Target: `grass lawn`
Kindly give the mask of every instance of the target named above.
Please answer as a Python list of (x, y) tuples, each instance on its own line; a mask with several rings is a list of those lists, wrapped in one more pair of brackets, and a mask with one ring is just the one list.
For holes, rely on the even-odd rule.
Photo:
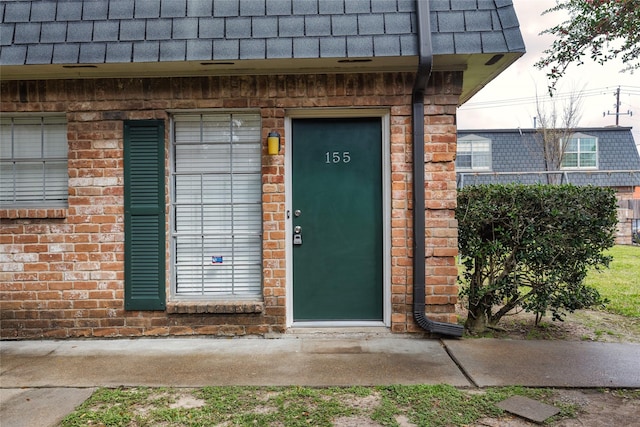
[(553, 390), (516, 387), (491, 388), (473, 392), (458, 389), (448, 385), (398, 385), (381, 387), (354, 387), (320, 388), (298, 387), (208, 387), (193, 389), (165, 388), (134, 388), (100, 389), (73, 413), (63, 419), (62, 426), (205, 426), (214, 425), (237, 426), (332, 426), (379, 425), (396, 426), (408, 424), (422, 426), (464, 426), (484, 417), (500, 418), (506, 414), (495, 404), (513, 395), (520, 395), (554, 404), (562, 411), (550, 420), (575, 417), (578, 407), (574, 404), (556, 401)]
[(594, 270), (589, 273), (586, 280), (586, 284), (595, 288), (599, 291), (601, 295), (610, 301), (605, 310), (613, 313), (631, 317), (640, 317), (640, 246), (628, 246), (616, 245), (606, 253), (611, 255), (613, 259), (608, 269)]
[[(586, 284), (597, 289), (603, 298), (607, 298), (610, 302), (606, 305), (605, 310), (612, 313), (635, 318), (640, 318), (640, 246), (617, 245), (605, 252), (613, 257), (609, 267), (590, 271), (585, 281)], [(458, 262), (459, 277), (463, 276), (464, 266)]]

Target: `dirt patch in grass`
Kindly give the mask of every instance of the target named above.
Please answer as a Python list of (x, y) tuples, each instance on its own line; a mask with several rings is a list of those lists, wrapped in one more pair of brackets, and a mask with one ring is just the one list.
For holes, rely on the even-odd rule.
[(376, 422), (367, 417), (363, 416), (354, 416), (350, 417), (342, 417), (335, 419), (332, 423), (334, 427), (382, 427), (383, 425)]
[[(236, 425), (248, 426), (259, 425), (274, 427), (294, 425), (329, 425), (338, 427), (395, 425), (401, 427), (424, 425), (516, 427), (530, 427), (538, 425), (509, 413), (490, 408), (498, 402), (518, 393), (557, 407), (562, 411), (559, 415), (546, 421), (544, 425), (563, 427), (594, 426), (620, 426), (631, 425), (640, 418), (640, 390), (530, 389), (516, 387), (480, 389), (455, 389), (449, 386), (392, 386), (376, 388), (360, 388), (355, 392), (349, 389), (305, 389), (286, 387), (278, 390), (259, 388), (241, 388), (238, 396), (246, 398), (240, 407), (227, 408), (219, 403), (228, 401), (230, 396), (221, 390), (215, 398), (200, 399), (202, 389), (185, 388), (163, 389), (131, 388), (139, 397), (123, 402), (121, 398), (129, 389), (107, 390), (94, 398), (60, 425), (65, 426), (92, 426), (111, 425), (134, 426), (145, 425), (164, 426), (213, 425), (227, 426)], [(478, 417), (471, 417), (464, 421), (441, 421), (450, 420), (466, 411), (471, 414), (479, 410)], [(296, 389), (321, 398), (310, 405), (301, 392), (291, 393)], [(443, 415), (432, 419), (423, 417), (432, 410)], [(321, 408), (322, 402), (339, 402), (340, 408), (334, 406)], [(278, 397), (287, 395), (286, 406)], [(283, 415), (280, 411), (290, 411), (289, 416)], [(326, 413), (329, 408), (335, 415)], [(452, 412), (441, 411), (445, 407)]]
[(205, 406), (206, 402), (204, 400), (196, 398), (190, 394), (184, 393), (184, 392), (176, 397), (175, 401), (169, 405), (169, 408), (174, 409), (180, 408), (187, 409), (199, 408)]
[[(622, 343), (640, 343), (640, 318), (629, 317), (597, 310), (580, 310), (566, 315), (565, 321), (553, 321), (550, 316), (545, 316), (537, 326), (535, 322), (535, 315), (524, 311), (503, 317), (499, 323), (497, 328), (478, 335), (478, 337), (486, 337), (512, 339), (528, 339), (607, 342)], [(467, 314), (466, 309), (459, 305), (457, 311), (461, 319), (465, 319)]]
[[(535, 324), (535, 315), (524, 311), (506, 316), (498, 323), (498, 329), (488, 331), (477, 336), (507, 339), (532, 340), (593, 341), (615, 343), (640, 343), (640, 318), (620, 315), (598, 310), (581, 310), (567, 314), (564, 321), (553, 321), (550, 316), (544, 317), (538, 325)], [(549, 421), (544, 424), (556, 427), (613, 426), (625, 426), (636, 425), (640, 416), (640, 390), (623, 390), (557, 389), (548, 403), (558, 406), (567, 405), (573, 408), (574, 414), (563, 419)], [(539, 425), (511, 414), (507, 413), (499, 417), (488, 417), (482, 418), (470, 425), (474, 427), (530, 427)], [(466, 309), (460, 304), (456, 310), (461, 319), (465, 319), (467, 314)]]
[(375, 392), (367, 396), (359, 396), (355, 395), (342, 398), (342, 403), (350, 407), (363, 411), (369, 411), (379, 406), (380, 404), (381, 398), (379, 394)]
[(579, 414), (577, 418), (561, 420), (555, 426), (562, 427), (603, 426), (630, 426), (637, 422), (640, 417), (640, 406), (637, 391), (634, 399), (629, 392), (586, 390), (561, 390), (558, 394), (558, 400), (574, 403), (579, 407)]
[[(629, 391), (614, 391), (604, 390), (562, 389), (556, 390), (551, 403), (555, 405), (570, 405), (575, 412), (574, 416), (558, 420), (550, 419), (544, 424), (555, 427), (584, 427), (631, 426), (635, 424), (640, 416), (640, 407), (637, 392)], [(470, 427), (531, 427), (540, 425), (511, 414), (506, 413), (501, 418), (483, 418), (470, 425)]]

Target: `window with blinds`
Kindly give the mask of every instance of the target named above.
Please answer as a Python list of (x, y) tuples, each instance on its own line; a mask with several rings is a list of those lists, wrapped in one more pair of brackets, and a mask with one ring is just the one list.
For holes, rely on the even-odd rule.
[(66, 121), (65, 116), (48, 116), (40, 117), (29, 116), (25, 117), (0, 117), (0, 207), (66, 207), (68, 196), (68, 151)]
[(196, 298), (254, 298), (261, 295), (261, 239), (262, 223), (261, 200), (261, 124), (259, 114), (235, 114), (182, 114), (174, 116), (173, 155), (173, 216), (172, 227), (174, 286), (174, 296)]

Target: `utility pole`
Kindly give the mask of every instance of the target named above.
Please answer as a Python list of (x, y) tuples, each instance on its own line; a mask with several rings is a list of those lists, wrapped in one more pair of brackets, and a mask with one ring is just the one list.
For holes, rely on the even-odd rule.
[(615, 115), (615, 121), (616, 119), (615, 125), (619, 127), (619, 116), (622, 115), (628, 115), (632, 116), (632, 112), (628, 110), (626, 113), (620, 113), (620, 88), (619, 85), (614, 94), (616, 97), (616, 101), (615, 105), (616, 109), (615, 113), (610, 113), (612, 112), (607, 111), (607, 113), (603, 113), (603, 117), (607, 115)]

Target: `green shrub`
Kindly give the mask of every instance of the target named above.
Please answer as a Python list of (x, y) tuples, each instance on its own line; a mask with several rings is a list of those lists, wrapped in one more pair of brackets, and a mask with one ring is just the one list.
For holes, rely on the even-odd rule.
[(495, 324), (506, 314), (518, 306), (536, 314), (538, 320), (550, 309), (554, 320), (562, 320), (564, 313), (603, 303), (596, 290), (583, 284), (588, 268), (607, 266), (610, 260), (602, 251), (613, 246), (617, 222), (615, 193), (610, 189), (590, 186), (580, 187), (569, 185), (480, 185), (466, 187), (459, 191), (456, 215), (459, 227), (459, 249), (465, 268), (461, 294), (468, 298), (468, 317), (464, 326), (475, 333)]

